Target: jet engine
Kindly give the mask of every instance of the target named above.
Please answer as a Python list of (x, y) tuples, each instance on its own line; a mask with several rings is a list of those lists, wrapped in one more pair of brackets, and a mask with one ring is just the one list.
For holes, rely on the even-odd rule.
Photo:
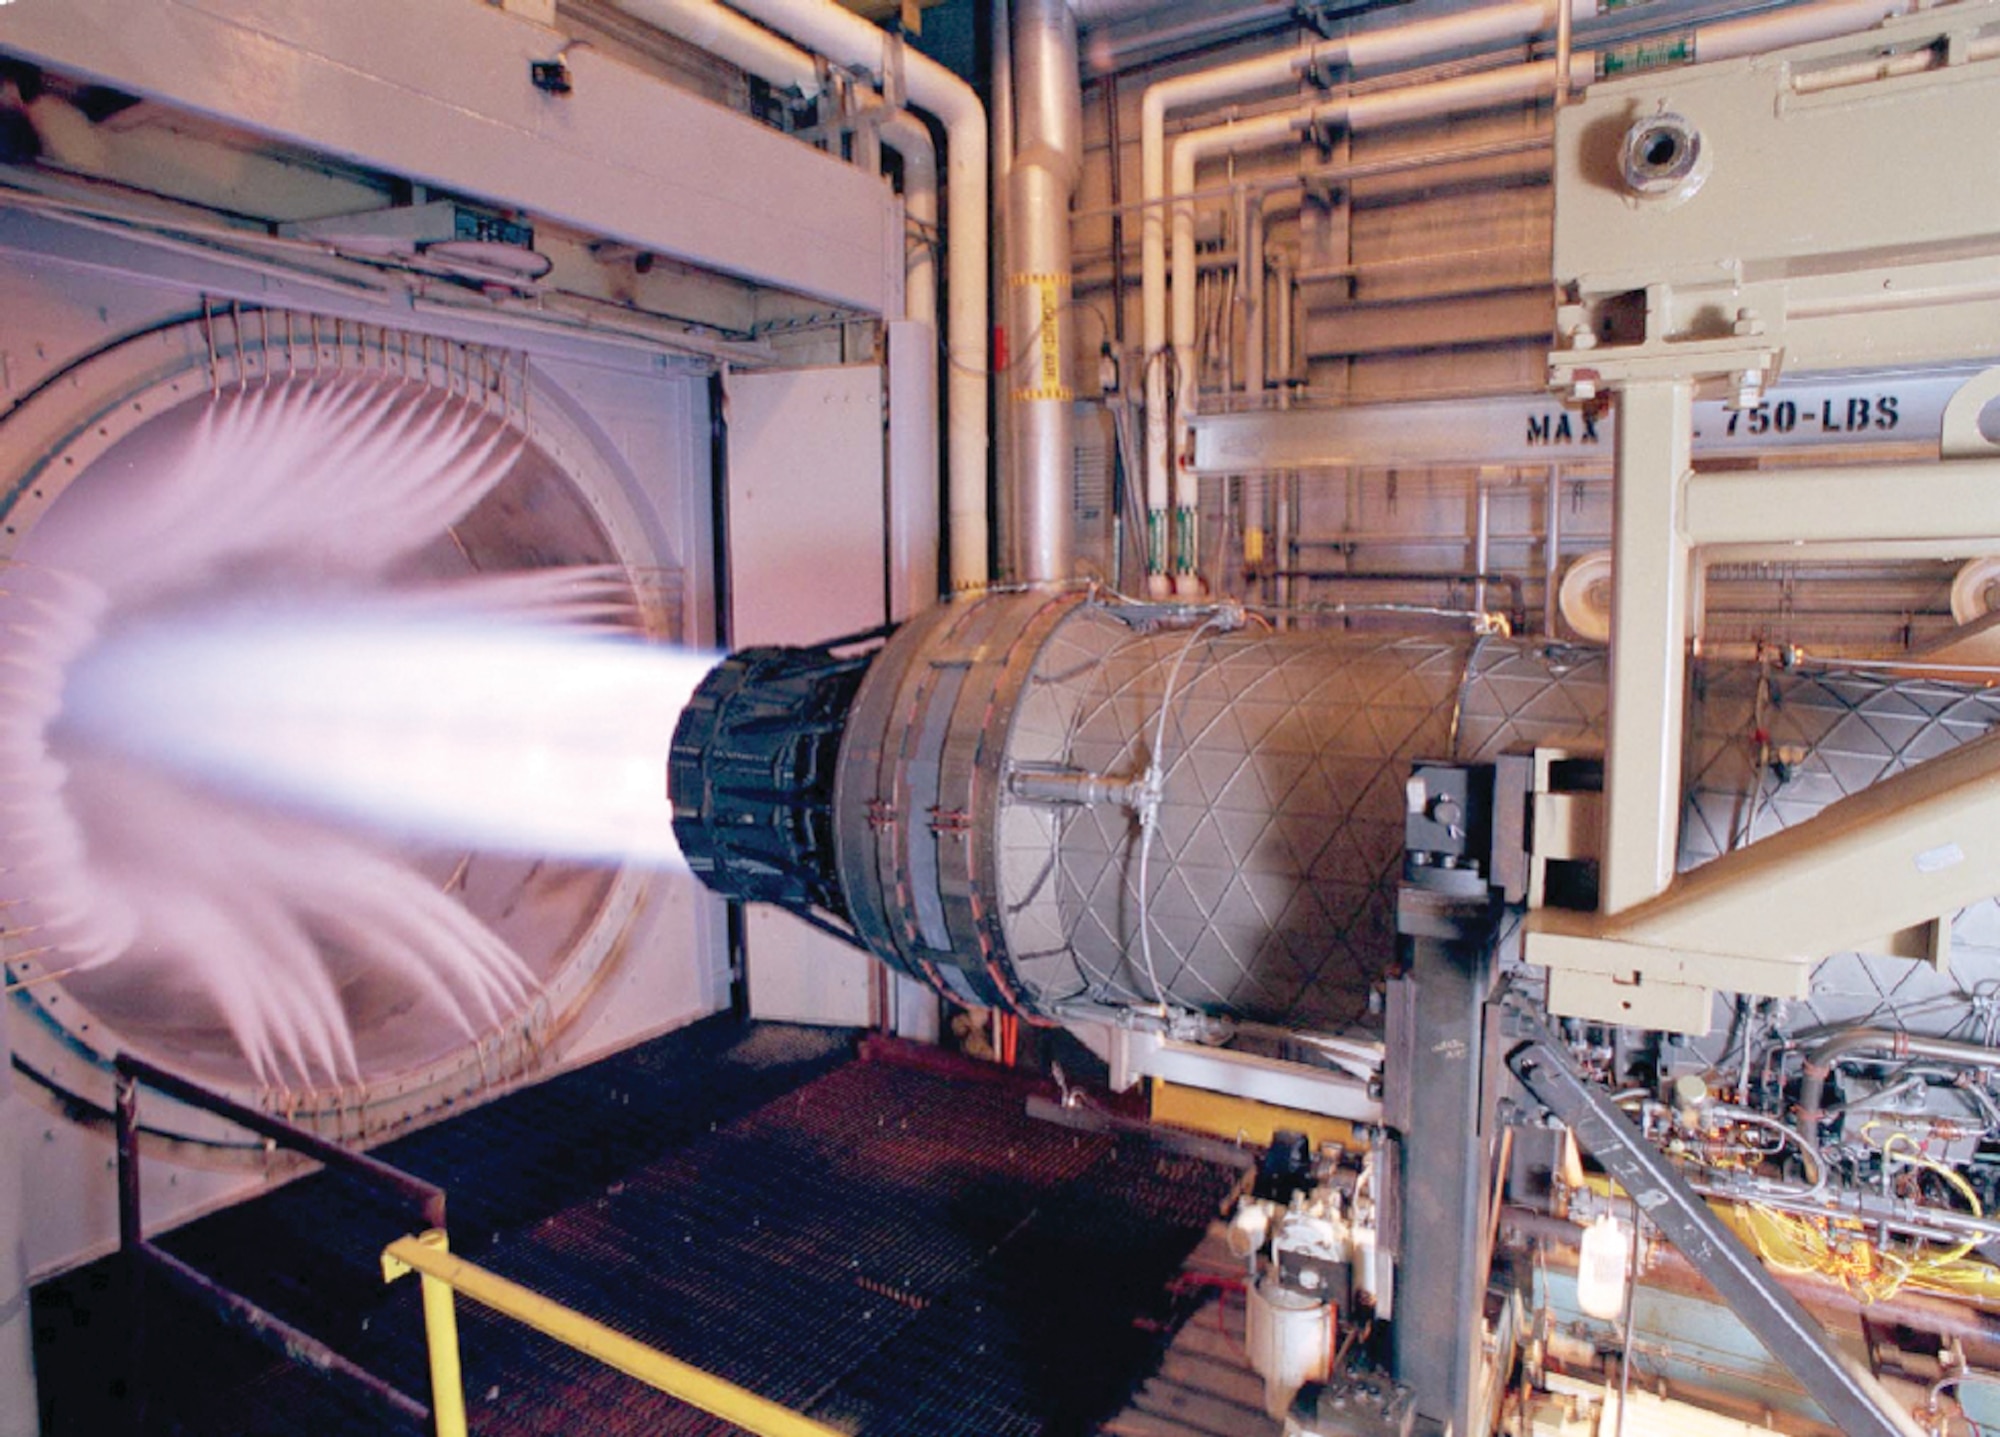
[[(1282, 626), (1242, 608), (1139, 605), (1084, 591), (992, 592), (930, 610), (883, 642), (742, 651), (714, 669), (682, 716), (669, 759), (677, 836), (694, 870), (719, 894), (779, 904), (841, 934), (954, 1001), (1052, 1021), (1163, 1006), (1307, 1030), (1336, 1029), (1362, 1016), (1395, 954), (1395, 888), (1403, 875), (1410, 772), (1419, 761), (1470, 763), (1539, 750), (1589, 777), (1601, 753), (1608, 667), (1604, 650), (1487, 635), (1411, 635), (1343, 628)], [(1687, 764), (1683, 867), (1738, 846), (2000, 721), (2000, 701), (1974, 688), (1783, 668), (1776, 664), (1703, 667), (1698, 674)], [(1572, 897), (1589, 901), (1589, 863), (1581, 863)]]

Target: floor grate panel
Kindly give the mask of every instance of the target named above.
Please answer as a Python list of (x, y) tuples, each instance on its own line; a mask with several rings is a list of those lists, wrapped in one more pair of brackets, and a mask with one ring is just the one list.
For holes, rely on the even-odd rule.
[[(454, 1248), (477, 1262), (693, 1364), (866, 1437), (1031, 1437), (1096, 1430), (1159, 1362), (1172, 1278), (1209, 1224), (1237, 1172), (1169, 1154), (1139, 1139), (1073, 1132), (1028, 1118), (1020, 1086), (851, 1056), (851, 1034), (710, 1022), (472, 1112), (384, 1149), (387, 1159), (449, 1188)], [(419, 1397), (428, 1391), (414, 1287), (383, 1288), (374, 1255), (401, 1227), (393, 1213), (323, 1174), (170, 1235), (165, 1245)], [(472, 1430), (481, 1437), (579, 1433), (709, 1437), (733, 1430), (531, 1332), (460, 1303)], [(336, 1434), (395, 1430), (317, 1378), (273, 1363), (156, 1296), (149, 1314), (146, 1430), (163, 1433)], [(122, 1392), (121, 1291), (115, 1267), (99, 1263), (36, 1291), (46, 1437), (102, 1432), (132, 1417)]]

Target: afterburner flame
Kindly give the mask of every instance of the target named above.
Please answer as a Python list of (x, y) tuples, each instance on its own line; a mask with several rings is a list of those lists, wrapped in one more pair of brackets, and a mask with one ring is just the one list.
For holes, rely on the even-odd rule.
[(509, 474), (525, 441), (475, 401), (377, 375), (253, 383), (169, 416), (139, 455), (75, 485), (24, 540), (0, 593), (8, 678), (0, 686), (0, 893), (16, 943), (50, 972), (122, 965), (222, 1020), (260, 1083), (288, 1087), (360, 1082), (352, 994), (363, 977), (375, 1003), (423, 1011), (469, 1040), (517, 1018), (537, 987), (531, 967), (414, 858), (413, 846), (512, 851), (604, 862), (675, 863), (663, 762), (680, 703), (707, 664), (635, 639), (630, 587), (619, 569), (591, 566), (440, 578), (420, 559)]

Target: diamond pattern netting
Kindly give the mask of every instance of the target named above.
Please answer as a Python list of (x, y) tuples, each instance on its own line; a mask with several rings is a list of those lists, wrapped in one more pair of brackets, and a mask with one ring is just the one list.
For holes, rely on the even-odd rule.
[[(1803, 820), (1838, 800), (2000, 725), (2000, 694), (1949, 684), (1845, 674), (1766, 676), (1751, 668), (1698, 673), (1693, 696), (1702, 713), (1687, 756), (1688, 803), (1683, 824), (1681, 866), (1686, 869)], [(1992, 1042), (2000, 1015), (2000, 904), (1990, 899), (1960, 913), (1953, 926), (1949, 969), (1942, 972), (1924, 963), (1847, 953), (1827, 958), (1816, 967), (1809, 995), (1787, 1020), (1788, 1029), (1859, 1023)]]
[[(1417, 760), (1445, 757), (1474, 762), (1542, 747), (1601, 753), (1607, 691), (1604, 651), (1514, 642), (1336, 633), (1136, 634), (1115, 620), (1083, 611), (1046, 644), (1008, 740), (1009, 756), (1131, 780), (1146, 772), (1175, 664), (1162, 751), (1164, 788), (1140, 898), (1141, 826), (1128, 805), (1003, 804), (1000, 828), (1009, 944), (1016, 973), (1041, 1005), (1079, 999), (1123, 1005), (1155, 1001), (1299, 1027), (1337, 1028), (1358, 1017), (1395, 956), (1394, 907), (1403, 836), (1404, 780)], [(2000, 723), (2000, 697), (1949, 684), (1733, 669), (1698, 670), (1691, 690), (1683, 869), (1793, 823), (1907, 766), (1963, 743)], [(2000, 901), (1961, 913), (1954, 929), (1952, 970), (1848, 954), (1826, 960), (1796, 1025), (1867, 1021), (1992, 1038), (2000, 1026)], [(1139, 937), (1142, 912), (1152, 928), (1150, 972)]]
[(1465, 656), (1463, 643), (1312, 635), (1126, 635), (1086, 664), (1087, 641), (1047, 655), (1037, 676), (1050, 691), (1038, 713), (1067, 717), (1061, 745), (1068, 764), (1117, 777), (1137, 776), (1151, 762), (1162, 700), (1178, 662), (1163, 743), (1163, 796), (1147, 868), (1145, 911), (1152, 926), (1152, 972), (1146, 970), (1138, 935), (1141, 828), (1128, 808), (1114, 803), (1041, 814), (1041, 823), (1021, 840), (1045, 844), (1049, 860), (1038, 878), (1053, 889), (1054, 928), (1015, 962), (1044, 1000), (1081, 997), (1117, 1003), (1150, 1002), (1158, 991), (1179, 1004), (1265, 1020), (1331, 1027), (1358, 1017), (1394, 951), (1393, 888), (1402, 849), (1403, 776), (1412, 760), (1447, 753)]

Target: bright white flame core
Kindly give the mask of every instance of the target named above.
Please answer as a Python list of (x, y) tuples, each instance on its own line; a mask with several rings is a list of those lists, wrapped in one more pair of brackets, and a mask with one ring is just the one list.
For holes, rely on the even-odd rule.
[(147, 626), (98, 646), (69, 676), (60, 728), (258, 798), (275, 799), (425, 840), (597, 861), (679, 865), (666, 788), (666, 753), (680, 711), (714, 660), (622, 639), (565, 633), (544, 626), (398, 618), (375, 605), (359, 609), (197, 616)]

